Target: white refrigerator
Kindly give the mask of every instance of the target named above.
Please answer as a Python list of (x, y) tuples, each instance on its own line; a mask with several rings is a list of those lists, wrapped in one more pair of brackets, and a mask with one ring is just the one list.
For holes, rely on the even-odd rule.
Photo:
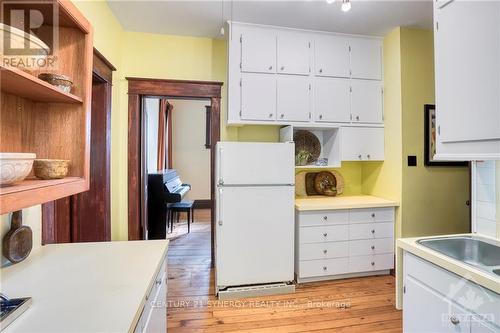
[(217, 151), (216, 169), (217, 173), (216, 223), (215, 234), (216, 258), (216, 287), (217, 293), (230, 287), (252, 286), (266, 284), (268, 289), (270, 284), (294, 281), (294, 183), (295, 178), (294, 161), (294, 143), (263, 143), (219, 142), (216, 147)]

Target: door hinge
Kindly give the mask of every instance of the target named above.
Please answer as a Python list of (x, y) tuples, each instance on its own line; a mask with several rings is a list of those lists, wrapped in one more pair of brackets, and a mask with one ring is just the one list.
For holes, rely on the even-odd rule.
[(242, 115), (242, 110), (240, 109), (239, 114), (240, 118)]
[(239, 84), (241, 88), (242, 86), (242, 80), (240, 77)]
[(309, 66), (309, 73), (311, 73), (311, 68)]
[(406, 293), (406, 286), (403, 286), (403, 293)]
[(440, 30), (439, 29), (439, 23), (440, 22), (436, 21), (436, 31)]
[(218, 223), (219, 226), (222, 226), (223, 224), (222, 220), (219, 220)]
[(382, 96), (384, 93), (384, 89), (385, 88), (381, 87), (381, 92)]
[(349, 89), (352, 94), (352, 86), (350, 86)]
[(309, 84), (308, 87), (309, 91), (311, 91), (311, 84)]
[(240, 71), (242, 68), (242, 62), (240, 62), (240, 66), (239, 64), (240, 67)]
[(240, 43), (242, 43), (243, 38), (241, 34), (240, 37)]
[(350, 44), (348, 48), (349, 52), (351, 52), (351, 48)]
[(308, 47), (311, 48), (311, 42), (308, 42)]
[(311, 112), (309, 112), (309, 119), (311, 119), (311, 116), (312, 118)]
[(350, 115), (350, 119), (352, 122), (353, 117), (352, 112)]
[(440, 135), (440, 131), (441, 133), (440, 129), (440, 125), (438, 125), (437, 130), (438, 135)]

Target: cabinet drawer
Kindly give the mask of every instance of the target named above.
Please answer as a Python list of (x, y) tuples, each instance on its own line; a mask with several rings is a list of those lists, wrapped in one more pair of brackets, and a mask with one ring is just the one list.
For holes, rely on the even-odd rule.
[(349, 219), (350, 223), (356, 223), (379, 222), (394, 222), (394, 208), (390, 207), (388, 208), (374, 208), (362, 209), (350, 210), (349, 215)]
[(394, 268), (394, 254), (379, 254), (381, 255), (358, 256), (354, 256), (349, 258), (349, 272), (353, 273), (358, 272), (376, 271), (381, 270), (386, 270)]
[(348, 258), (339, 258), (335, 259), (312, 260), (306, 261), (300, 261), (299, 266), (299, 277), (303, 278), (320, 276), (324, 276), (338, 274), (344, 274), (348, 272), (349, 264)]
[(360, 256), (378, 254), (383, 254), (394, 253), (394, 242), (393, 238), (386, 238), (382, 239), (359, 240), (349, 241), (349, 256)]
[(330, 242), (333, 241), (343, 241), (348, 240), (349, 226), (347, 225), (339, 225), (337, 226), (325, 226), (307, 227), (303, 227), (299, 229), (300, 234), (299, 236), (301, 244), (308, 243)]
[(348, 257), (349, 253), (349, 242), (330, 242), (328, 243), (318, 243), (304, 244), (300, 244), (299, 260), (329, 259), (332, 258)]
[(389, 238), (393, 237), (394, 231), (394, 226), (393, 222), (384, 222), (382, 223), (375, 223), (359, 224), (355, 224), (349, 225), (349, 239), (351, 240), (372, 239)]
[(344, 224), (348, 224), (349, 220), (349, 210), (337, 210), (335, 211), (325, 211), (303, 212), (299, 213), (299, 226), (317, 226), (321, 225)]

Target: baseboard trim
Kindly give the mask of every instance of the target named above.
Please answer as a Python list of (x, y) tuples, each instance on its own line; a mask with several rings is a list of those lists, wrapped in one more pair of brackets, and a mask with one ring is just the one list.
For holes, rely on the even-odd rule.
[(193, 208), (196, 209), (210, 209), (212, 206), (212, 201), (208, 199), (203, 199), (199, 200), (194, 200)]
[(350, 273), (334, 275), (323, 276), (315, 277), (303, 278), (299, 278), (295, 273), (296, 279), (297, 284), (304, 283), (315, 282), (333, 280), (350, 278), (361, 277), (365, 277), (379, 275), (389, 275), (390, 271), (389, 269), (387, 270), (372, 271), (366, 272), (354, 273)]

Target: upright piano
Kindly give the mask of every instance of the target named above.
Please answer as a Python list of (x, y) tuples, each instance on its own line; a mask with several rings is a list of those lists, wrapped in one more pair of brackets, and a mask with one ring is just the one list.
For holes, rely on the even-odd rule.
[(169, 204), (182, 201), (181, 200), (192, 187), (188, 184), (183, 184), (175, 169), (167, 169), (148, 174), (148, 239), (166, 239), (166, 220)]

